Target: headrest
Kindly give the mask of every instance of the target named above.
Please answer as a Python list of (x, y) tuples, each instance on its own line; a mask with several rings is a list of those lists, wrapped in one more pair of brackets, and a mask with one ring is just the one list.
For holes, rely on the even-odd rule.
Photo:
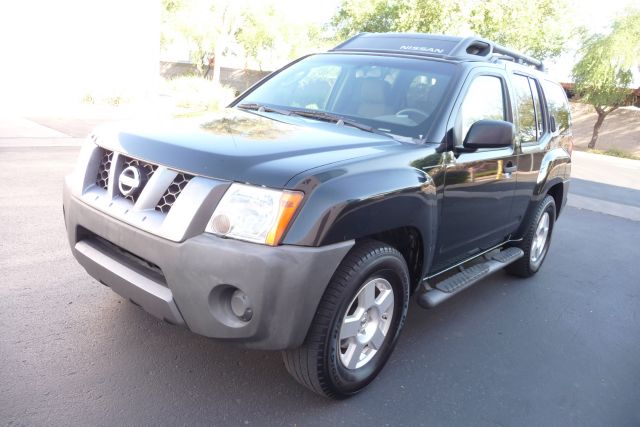
[(387, 82), (380, 79), (368, 78), (363, 81), (361, 87), (360, 91), (361, 95), (361, 101), (365, 102), (378, 103), (386, 103), (387, 93), (389, 86)]

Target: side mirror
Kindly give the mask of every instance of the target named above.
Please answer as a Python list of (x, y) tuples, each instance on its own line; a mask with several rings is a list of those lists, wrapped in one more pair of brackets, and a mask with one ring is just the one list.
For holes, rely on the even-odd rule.
[(556, 132), (556, 121), (554, 116), (550, 116), (550, 131), (552, 132)]
[(481, 120), (474, 123), (470, 128), (463, 143), (464, 147), (469, 149), (488, 148), (498, 148), (507, 147), (512, 146), (515, 134), (514, 125), (508, 122), (499, 120)]

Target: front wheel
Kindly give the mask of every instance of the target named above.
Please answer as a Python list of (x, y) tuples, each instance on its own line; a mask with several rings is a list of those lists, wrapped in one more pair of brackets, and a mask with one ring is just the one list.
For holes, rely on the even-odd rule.
[(317, 393), (328, 397), (341, 398), (355, 394), (372, 381), (381, 370), (391, 354), (405, 320), (409, 301), (409, 274), (404, 258), (395, 248), (377, 241), (366, 241), (356, 245), (345, 258), (336, 271), (322, 298), (304, 344), (299, 348), (283, 352), (284, 363), (289, 373), (301, 384)]

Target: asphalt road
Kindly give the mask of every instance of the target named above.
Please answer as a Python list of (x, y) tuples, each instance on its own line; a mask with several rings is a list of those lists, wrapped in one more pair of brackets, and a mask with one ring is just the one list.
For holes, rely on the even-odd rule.
[[(71, 257), (65, 238), (61, 204), (61, 179), (75, 161), (77, 147), (13, 148), (8, 142), (0, 151), (0, 424), (23, 425), (211, 424), (216, 425), (450, 425), (640, 426), (640, 223), (626, 218), (623, 209), (610, 215), (568, 206), (558, 222), (547, 261), (537, 276), (526, 280), (512, 278), (501, 272), (430, 312), (411, 304), (409, 318), (397, 348), (382, 374), (366, 391), (349, 400), (336, 402), (323, 399), (298, 386), (287, 374), (277, 353), (243, 350), (232, 345), (209, 340), (156, 320), (91, 279)], [(583, 174), (579, 188), (582, 197), (603, 197), (610, 194)], [(617, 188), (627, 201), (640, 202), (639, 189)]]

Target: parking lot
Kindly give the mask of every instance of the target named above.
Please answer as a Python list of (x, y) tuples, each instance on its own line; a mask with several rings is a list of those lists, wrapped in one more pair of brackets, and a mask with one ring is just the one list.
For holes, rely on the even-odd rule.
[(10, 425), (112, 425), (116, 424), (309, 425), (640, 425), (640, 220), (636, 220), (640, 207), (640, 163), (579, 153), (574, 158), (574, 190), (555, 230), (549, 255), (540, 273), (528, 280), (512, 278), (501, 272), (432, 311), (423, 310), (412, 302), (408, 320), (397, 348), (380, 377), (359, 396), (339, 402), (323, 399), (302, 388), (286, 373), (278, 353), (244, 350), (230, 344), (213, 341), (157, 320), (90, 278), (72, 258), (65, 239), (61, 200), (62, 177), (71, 170), (78, 151), (77, 140), (63, 137), (29, 141), (0, 139), (0, 421)]

